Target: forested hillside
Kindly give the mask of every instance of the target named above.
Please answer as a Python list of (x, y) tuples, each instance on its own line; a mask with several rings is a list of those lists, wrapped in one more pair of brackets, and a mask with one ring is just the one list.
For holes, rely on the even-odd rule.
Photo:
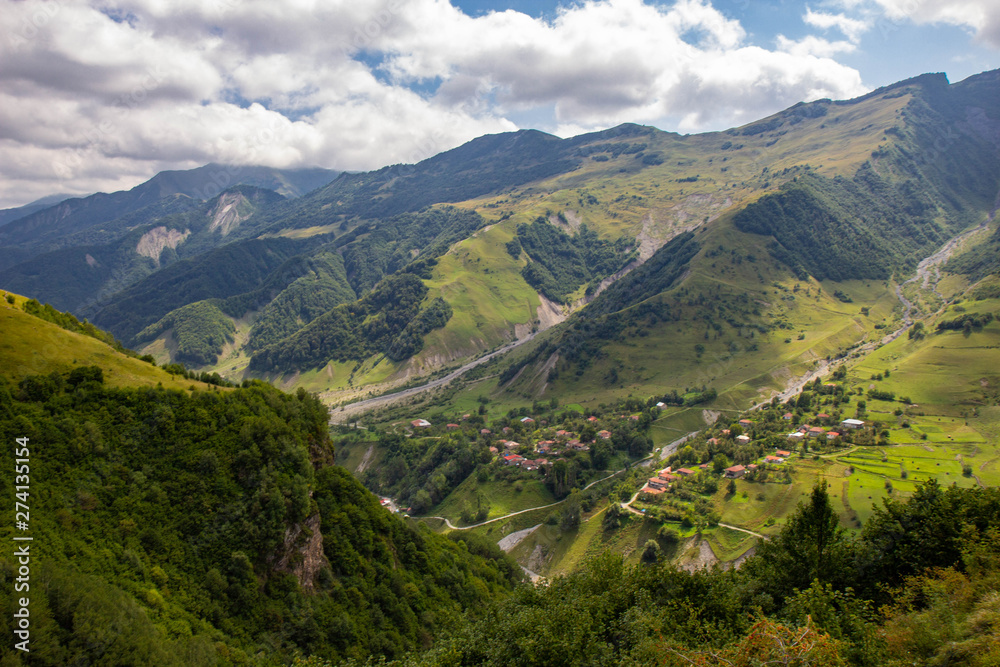
[[(494, 547), (469, 539), (461, 542), (404, 526), (344, 470), (333, 465), (335, 455), (327, 433), (327, 411), (316, 398), (301, 391), (293, 397), (257, 381), (232, 390), (191, 383), (191, 389), (110, 387), (101, 366), (90, 366), (82, 355), (71, 370), (0, 379), (0, 434), (10, 445), (0, 456), (5, 467), (14, 469), (14, 456), (31, 460), (25, 471), (30, 523), (19, 534), (33, 537), (30, 588), (14, 590), (19, 565), (8, 551), (0, 561), (5, 633), (11, 636), (14, 607), (20, 594), (31, 596), (31, 653), (26, 663), (6, 644), (4, 664), (139, 664), (144, 665), (287, 664), (296, 652), (333, 658), (394, 655), (421, 647), (460, 621), (460, 613), (505, 593), (521, 575)], [(9, 523), (0, 530), (9, 542), (15, 528)]]

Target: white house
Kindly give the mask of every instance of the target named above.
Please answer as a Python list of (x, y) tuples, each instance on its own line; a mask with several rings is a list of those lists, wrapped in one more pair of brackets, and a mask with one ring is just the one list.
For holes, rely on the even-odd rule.
[(865, 422), (860, 420), (854, 419), (844, 419), (840, 424), (843, 428), (854, 429), (862, 428), (865, 424)]

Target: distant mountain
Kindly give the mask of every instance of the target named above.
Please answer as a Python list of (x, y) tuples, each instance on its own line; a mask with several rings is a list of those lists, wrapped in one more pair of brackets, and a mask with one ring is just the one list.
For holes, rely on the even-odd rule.
[(0, 226), (24, 217), (36, 212), (52, 206), (60, 202), (74, 197), (74, 195), (66, 194), (56, 194), (46, 196), (28, 204), (14, 208), (0, 210)]
[[(266, 372), (269, 378), (309, 376), (310, 387), (346, 398), (370, 382), (387, 389), (529, 334), (544, 332), (502, 364), (500, 391), (542, 398), (554, 393), (567, 398), (612, 398), (633, 389), (678, 382), (694, 388), (728, 381), (717, 402), (744, 402), (779, 384), (776, 375), (803, 371), (819, 355), (837, 355), (878, 323), (856, 319), (854, 303), (894, 299), (891, 282), (956, 234), (986, 218), (1000, 188), (1000, 98), (995, 71), (952, 84), (941, 74), (922, 75), (847, 101), (818, 100), (724, 132), (685, 136), (631, 124), (564, 140), (532, 129), (482, 137), (418, 163), (344, 175), (294, 200), (232, 191), (205, 204), (198, 199), (230, 178), (219, 166), (159, 175), (137, 191), (90, 198), (95, 211), (114, 197), (155, 203), (99, 224), (80, 199), (63, 219), (50, 209), (8, 224), (0, 233), (23, 243), (3, 251), (66, 253), (40, 256), (0, 275), (23, 291), (62, 300), (124, 339), (172, 359), (183, 357), (212, 369), (225, 348), (228, 373)], [(245, 212), (226, 222), (219, 217), (230, 197), (243, 198)], [(52, 280), (64, 264), (100, 279)], [(399, 272), (418, 276), (424, 287), (397, 291)], [(633, 345), (651, 351), (632, 355)]]
[(0, 271), (0, 283), (15, 291), (26, 293), (60, 308), (84, 313), (90, 305), (107, 299), (138, 281), (167, 267), (179, 259), (195, 256), (231, 242), (233, 233), (258, 210), (281, 201), (283, 197), (269, 190), (242, 185), (232, 187), (205, 203), (182, 194), (168, 196), (123, 217), (93, 225), (58, 240), (57, 249), (41, 252), (27, 260)]
[[(180, 203), (190, 199), (188, 206), (212, 199), (233, 186), (248, 185), (272, 190), (286, 197), (298, 197), (333, 180), (339, 172), (323, 169), (306, 169), (284, 170), (254, 166), (230, 166), (211, 164), (191, 170), (162, 172), (130, 190), (111, 193), (99, 193), (83, 198), (67, 199), (10, 221), (0, 229), (0, 270), (41, 253), (68, 245), (67, 238), (82, 231), (162, 204), (166, 200)], [(160, 209), (148, 209), (156, 214)]]

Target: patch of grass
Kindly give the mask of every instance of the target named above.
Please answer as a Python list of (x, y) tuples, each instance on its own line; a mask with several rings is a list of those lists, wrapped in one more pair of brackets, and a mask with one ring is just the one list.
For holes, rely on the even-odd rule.
[[(447, 517), (456, 525), (460, 525), (460, 515), (466, 502), (475, 507), (475, 497), (478, 492), (489, 502), (490, 510), (487, 519), (492, 519), (514, 512), (557, 502), (541, 479), (530, 479), (509, 483), (500, 481), (478, 482), (475, 475), (470, 475), (436, 506), (430, 510), (427, 514)], [(518, 485), (523, 490), (517, 491)]]
[[(46, 375), (53, 372), (67, 373), (80, 366), (97, 365), (103, 369), (106, 384), (119, 387), (155, 386), (161, 384), (166, 388), (184, 390), (194, 387), (200, 390), (212, 390), (219, 389), (206, 384), (170, 374), (160, 368), (118, 352), (106, 344), (93, 338), (64, 330), (56, 325), (27, 314), (3, 300), (0, 304), (0, 365), (0, 374), (15, 382), (28, 375)], [(15, 306), (23, 305), (25, 298), (16, 296)]]

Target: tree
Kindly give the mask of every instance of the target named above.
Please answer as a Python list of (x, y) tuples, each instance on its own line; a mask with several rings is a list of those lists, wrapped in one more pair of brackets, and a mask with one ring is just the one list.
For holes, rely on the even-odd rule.
[(559, 521), (559, 528), (564, 532), (572, 530), (579, 527), (581, 517), (580, 494), (577, 489), (573, 489), (569, 497), (565, 502)]
[(830, 501), (826, 481), (815, 484), (806, 504), (800, 504), (777, 537), (760, 543), (755, 557), (746, 562), (744, 568), (754, 584), (770, 595), (773, 602), (780, 607), (780, 602), (795, 589), (804, 590), (814, 581), (831, 584), (836, 588), (842, 587), (847, 577), (847, 567), (852, 557), (852, 547)]
[(661, 550), (659, 545), (654, 539), (650, 539), (645, 543), (641, 558), (642, 562), (647, 563), (655, 563), (658, 559)]
[(626, 511), (622, 508), (618, 502), (611, 502), (611, 503), (605, 512), (602, 522), (602, 526), (604, 530), (612, 530), (619, 527), (621, 523), (621, 519), (626, 515)]
[(731, 479), (727, 487), (727, 495), (732, 496), (736, 495), (737, 491), (737, 487), (736, 484), (735, 479)]

